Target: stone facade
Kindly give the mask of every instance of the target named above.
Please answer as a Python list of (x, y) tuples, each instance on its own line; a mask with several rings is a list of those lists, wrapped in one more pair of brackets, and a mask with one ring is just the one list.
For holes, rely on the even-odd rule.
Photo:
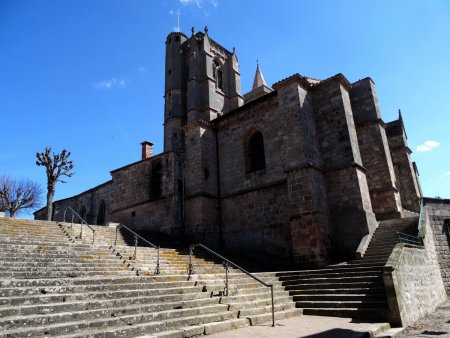
[[(258, 66), (254, 87), (250, 93), (242, 96), (236, 51), (229, 51), (213, 40), (206, 30), (188, 36), (179, 32), (169, 34), (166, 41), (166, 67), (164, 123), (164, 153), (152, 157), (150, 142), (144, 142), (142, 160), (111, 172), (112, 181), (108, 182), (107, 220), (123, 223), (134, 228), (161, 232), (190, 241), (199, 241), (212, 246), (259, 256), (268, 261), (282, 260), (301, 266), (314, 265), (319, 266), (336, 259), (352, 258), (362, 238), (375, 230), (379, 219), (401, 217), (403, 208), (417, 211), (421, 195), (416, 170), (411, 160), (402, 119), (387, 124), (383, 122), (373, 81), (369, 77), (352, 84), (341, 73), (325, 80), (312, 79), (297, 74), (273, 84), (273, 89), (267, 87)], [(55, 202), (56, 215), (69, 203), (80, 209), (83, 205), (86, 192), (70, 199)], [(43, 211), (38, 211), (35, 218), (40, 218)]]

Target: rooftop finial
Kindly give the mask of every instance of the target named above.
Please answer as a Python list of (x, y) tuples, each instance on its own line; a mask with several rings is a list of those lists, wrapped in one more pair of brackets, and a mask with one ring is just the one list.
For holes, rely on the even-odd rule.
[(196, 34), (195, 33), (195, 29), (193, 25), (191, 29), (192, 35)]
[(208, 26), (205, 26), (204, 30), (206, 35), (207, 33), (208, 35)]
[(402, 116), (401, 110), (399, 108), (398, 113), (399, 117), (397, 118), (401, 121), (403, 121)]

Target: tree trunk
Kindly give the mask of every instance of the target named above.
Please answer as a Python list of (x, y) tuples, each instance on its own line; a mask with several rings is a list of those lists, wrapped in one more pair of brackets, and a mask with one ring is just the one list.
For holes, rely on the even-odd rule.
[(54, 187), (50, 186), (48, 186), (47, 197), (47, 220), (50, 221), (52, 220), (52, 216), (53, 210), (52, 205), (54, 194)]

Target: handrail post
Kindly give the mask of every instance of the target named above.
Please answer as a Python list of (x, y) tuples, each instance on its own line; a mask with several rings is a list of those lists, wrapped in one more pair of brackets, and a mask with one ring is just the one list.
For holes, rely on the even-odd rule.
[(137, 254), (137, 248), (138, 240), (137, 235), (134, 236), (135, 242), (135, 247), (133, 260), (136, 260)]
[(271, 291), (271, 295), (272, 311), (272, 327), (275, 327), (275, 318), (274, 301), (274, 295), (273, 286), (274, 288), (273, 283), (271, 286), (270, 284)]
[(92, 233), (93, 239), (92, 240), (92, 244), (94, 244), (95, 238), (95, 231), (94, 229)]
[(229, 269), (228, 262), (223, 262), (223, 263), (225, 270), (225, 284), (224, 295), (227, 296), (229, 295), (229, 288), (228, 271)]
[(117, 244), (118, 230), (120, 226), (120, 223), (116, 228), (115, 235), (114, 246), (118, 245)]
[(158, 245), (157, 250), (157, 262), (156, 267), (155, 274), (159, 275), (160, 273), (160, 248)]
[(82, 239), (83, 224), (83, 221), (81, 221), (80, 228), (80, 234), (79, 238)]
[(63, 222), (65, 223), (66, 214), (67, 208), (65, 208), (63, 216)]
[(73, 223), (74, 215), (72, 212), (71, 223), (71, 230), (73, 227)]
[(190, 275), (194, 274), (194, 269), (193, 265), (192, 260), (193, 251), (195, 247), (194, 245), (190, 245), (189, 248), (189, 263), (188, 272), (188, 276), (192, 276)]

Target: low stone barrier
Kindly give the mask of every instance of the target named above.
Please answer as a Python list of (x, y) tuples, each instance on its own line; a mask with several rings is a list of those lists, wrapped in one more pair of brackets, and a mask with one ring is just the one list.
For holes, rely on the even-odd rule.
[(438, 263), (432, 230), (427, 221), (425, 227), (424, 247), (400, 243), (396, 245), (385, 266), (383, 276), (389, 306), (388, 319), (392, 325), (405, 327), (413, 323), (419, 319), (435, 310), (435, 308), (446, 300), (446, 294)]

